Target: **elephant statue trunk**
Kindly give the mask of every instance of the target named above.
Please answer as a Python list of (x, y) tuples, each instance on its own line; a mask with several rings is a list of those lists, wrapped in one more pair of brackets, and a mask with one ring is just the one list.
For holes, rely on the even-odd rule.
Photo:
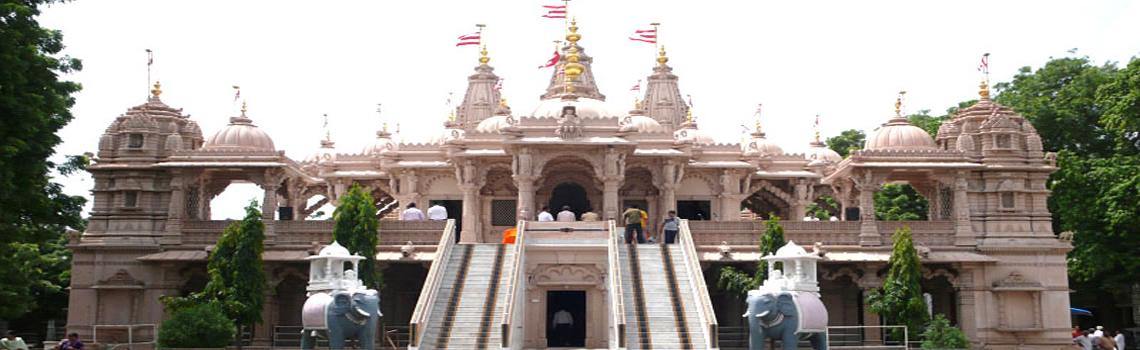
[(327, 337), (330, 349), (343, 349), (347, 340), (355, 339), (358, 343), (360, 348), (375, 350), (377, 320), (380, 315), (379, 308), (380, 299), (375, 290), (359, 290), (339, 291), (331, 293), (314, 293), (305, 303), (302, 310), (302, 318), (304, 329), (302, 333), (302, 349), (313, 349), (316, 345), (316, 336), (323, 332)]

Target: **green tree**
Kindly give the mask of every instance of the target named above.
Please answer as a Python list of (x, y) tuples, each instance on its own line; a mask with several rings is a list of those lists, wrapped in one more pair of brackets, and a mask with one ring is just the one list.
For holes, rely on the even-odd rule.
[(237, 332), (234, 323), (228, 319), (216, 303), (205, 303), (180, 309), (174, 312), (171, 317), (162, 323), (157, 340), (159, 348), (224, 348), (233, 343)]
[(921, 110), (914, 114), (907, 115), (908, 122), (922, 129), (932, 136), (936, 136), (937, 132), (943, 121), (950, 119), (949, 114), (935, 117), (935, 116), (930, 115), (930, 110)]
[(827, 195), (823, 195), (818, 198), (827, 205), (820, 205), (819, 202), (813, 202), (807, 207), (806, 211), (808, 215), (817, 218), (822, 221), (829, 221), (831, 216), (838, 216), (838, 212), (833, 213), (830, 209), (834, 209), (839, 208), (839, 202), (832, 197)]
[(876, 220), (887, 221), (928, 220), (928, 201), (923, 197), (911, 186), (907, 184), (885, 184), (882, 189), (874, 193), (874, 204)]
[(1116, 146), (1113, 135), (1100, 121), (1105, 107), (1097, 96), (1097, 88), (1109, 83), (1117, 70), (1113, 62), (1096, 67), (1087, 57), (1051, 59), (1042, 67), (1034, 71), (1029, 67), (1022, 67), (1011, 82), (997, 83), (994, 88), (998, 91), (995, 102), (1011, 107), (1031, 121), (1042, 138), (1044, 150), (1069, 151), (1082, 156), (1108, 157), (1114, 154)]
[(963, 332), (956, 327), (952, 326), (943, 314), (936, 314), (926, 328), (923, 334), (924, 339), (921, 345), (922, 349), (966, 349), (970, 348), (970, 344), (969, 340)]
[(240, 328), (262, 322), (261, 315), (265, 299), (264, 294), (268, 284), (262, 268), (262, 255), (264, 248), (264, 223), (256, 201), (251, 201), (250, 205), (245, 208), (246, 216), (230, 225), (218, 241), (215, 250), (210, 254), (207, 270), (210, 279), (202, 292), (185, 297), (161, 298), (167, 307), (176, 312), (184, 308), (204, 304), (216, 303), (228, 318)]
[[(906, 325), (912, 337), (920, 331), (928, 318), (920, 284), (921, 272), (921, 264), (913, 242), (910, 228), (903, 226), (893, 236), (894, 243), (889, 261), (890, 268), (888, 276), (882, 288), (872, 291), (867, 300), (870, 310), (884, 319), (888, 325)], [(902, 340), (902, 332), (896, 329), (891, 332), (892, 339)]]
[[(39, 8), (53, 1), (43, 0), (0, 3), (0, 81), (0, 134), (0, 270), (6, 271), (4, 283), (0, 283), (0, 319), (14, 319), (36, 309), (67, 298), (61, 287), (68, 285), (67, 276), (56, 267), (63, 266), (69, 269), (70, 260), (60, 262), (67, 254), (58, 254), (59, 242), (67, 228), (84, 229), (81, 213), (85, 198), (66, 195), (59, 184), (51, 181), (53, 169), (65, 175), (72, 170), (49, 161), (61, 139), (55, 134), (73, 118), (69, 110), (75, 101), (71, 95), (81, 89), (80, 84), (60, 80), (60, 75), (80, 70), (82, 66), (79, 60), (57, 55), (63, 48), (61, 32), (41, 27), (35, 18), (40, 14)], [(86, 163), (86, 157), (70, 157), (69, 163)]]
[[(748, 291), (753, 290), (760, 286), (767, 277), (767, 262), (761, 259), (757, 264), (757, 269), (755, 273), (750, 275), (744, 271), (728, 266), (722, 267), (719, 271), (717, 286), (721, 289), (738, 296), (743, 299), (747, 296)], [(760, 238), (760, 251), (765, 256), (775, 254), (777, 250), (786, 244), (785, 240), (784, 229), (779, 222), (780, 218), (772, 213), (771, 218), (764, 222), (766, 227), (765, 231)]]
[(1118, 154), (1135, 155), (1140, 148), (1140, 123), (1140, 58), (1133, 58), (1126, 68), (1117, 72), (1109, 81), (1098, 89), (1097, 96), (1098, 104), (1105, 108), (1100, 122), (1116, 137)]
[(373, 198), (362, 190), (359, 184), (355, 184), (341, 199), (341, 203), (333, 213), (335, 224), (333, 234), (333, 239), (353, 254), (358, 254), (366, 258), (360, 264), (358, 275), (367, 287), (378, 290), (383, 287), (380, 274), (376, 269), (376, 262), (375, 257), (377, 252), (379, 223), (376, 217), (377, 210), (373, 203)]
[(865, 143), (866, 135), (862, 130), (851, 129), (842, 132), (837, 136), (828, 138), (825, 140), (828, 147), (842, 156), (846, 158), (850, 153), (851, 150), (861, 149)]

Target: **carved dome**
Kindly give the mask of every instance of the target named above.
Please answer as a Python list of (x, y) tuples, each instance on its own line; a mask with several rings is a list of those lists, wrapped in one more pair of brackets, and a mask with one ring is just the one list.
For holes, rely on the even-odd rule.
[(251, 119), (247, 118), (244, 113), (239, 117), (230, 118), (230, 124), (213, 135), (204, 145), (203, 149), (210, 150), (225, 149), (248, 150), (261, 150), (276, 151), (274, 143), (270, 136), (253, 124)]
[(714, 144), (715, 142), (714, 138), (703, 131), (698, 129), (694, 126), (691, 128), (684, 128), (675, 132), (674, 135), (675, 142), (691, 142), (695, 144)]
[(766, 134), (758, 129), (751, 133), (752, 138), (747, 143), (742, 145), (745, 156), (762, 156), (783, 154), (784, 152), (780, 146), (771, 140), (766, 139)]
[(352, 255), (345, 247), (341, 246), (338, 242), (334, 241), (333, 243), (323, 248), (319, 251), (318, 256), (325, 257), (351, 257)]
[(430, 139), (429, 144), (441, 145), (451, 141), (459, 139), (463, 137), (464, 133), (462, 129), (448, 128), (435, 135)]
[(506, 115), (495, 115), (495, 116), (482, 120), (476, 127), (475, 131), (479, 133), (500, 133), (503, 128), (514, 125), (516, 121), (512, 116)]
[(560, 118), (563, 112), (564, 107), (573, 106), (579, 118), (596, 118), (619, 117), (627, 115), (618, 109), (608, 107), (606, 103), (602, 101), (594, 99), (581, 97), (574, 100), (550, 99), (542, 101), (531, 115), (536, 118)]
[(666, 131), (666, 128), (662, 126), (659, 122), (649, 117), (642, 115), (631, 115), (622, 119), (621, 125), (628, 125), (636, 128), (637, 132), (644, 133), (660, 133)]
[(809, 147), (805, 155), (806, 159), (810, 161), (809, 166), (816, 162), (833, 163), (841, 162), (843, 158), (835, 151), (830, 149), (823, 143), (819, 141), (814, 141), (809, 144)]
[(878, 131), (868, 137), (864, 145), (864, 149), (871, 150), (934, 150), (938, 148), (934, 142), (933, 138), (924, 130), (909, 123), (904, 117), (897, 116), (882, 126)]
[(335, 143), (329, 140), (320, 140), (321, 147), (307, 156), (301, 163), (312, 163), (314, 164), (327, 161), (335, 160), (336, 156), (335, 149)]
[(806, 250), (792, 241), (788, 241), (784, 246), (777, 250), (775, 257), (795, 257), (804, 255), (808, 255), (807, 254)]
[(386, 152), (394, 152), (398, 150), (399, 144), (392, 138), (390, 133), (385, 130), (377, 131), (377, 138), (364, 147), (362, 154), (366, 156), (370, 156), (379, 155)]

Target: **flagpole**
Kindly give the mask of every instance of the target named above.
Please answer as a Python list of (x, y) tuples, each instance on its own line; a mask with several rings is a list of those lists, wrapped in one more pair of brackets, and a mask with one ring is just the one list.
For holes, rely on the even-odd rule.
[(984, 75), (987, 87), (988, 85), (989, 87), (990, 83), (988, 67), (988, 58), (990, 55), (990, 53), (986, 53), (983, 55), (984, 61)]
[(659, 29), (660, 23), (654, 22), (649, 24), (652, 25), (654, 29), (654, 50), (652, 54), (653, 59), (655, 60), (659, 50), (660, 34)]
[(570, 0), (562, 0), (564, 3), (565, 16), (564, 19), (564, 33), (568, 30), (569, 24), (570, 13), (569, 10), (569, 5), (568, 5)]
[(482, 42), (483, 34), (483, 28), (487, 26), (484, 24), (477, 24), (475, 25), (479, 28), (478, 30), (479, 34), (477, 50), (476, 49), (477, 56), (482, 57), (480, 51), (480, 50), (483, 46)]
[(151, 71), (153, 60), (153, 54), (152, 50), (148, 49), (144, 49), (147, 53), (148, 57), (147, 70), (147, 77), (148, 81), (146, 87), (149, 97), (149, 94), (151, 86)]

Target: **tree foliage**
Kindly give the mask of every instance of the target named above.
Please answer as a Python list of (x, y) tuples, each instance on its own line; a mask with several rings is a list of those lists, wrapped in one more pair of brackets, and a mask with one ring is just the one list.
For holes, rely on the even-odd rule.
[(943, 121), (950, 119), (950, 115), (934, 116), (930, 115), (930, 110), (920, 110), (918, 113), (907, 115), (908, 122), (922, 129), (932, 136), (936, 136), (937, 132)]
[(1080, 157), (1069, 152), (1062, 152), (1059, 158), (1060, 169), (1053, 176), (1051, 201), (1056, 207), (1054, 213), (1064, 230), (1074, 232), (1074, 250), (1069, 253), (1069, 269), (1071, 277), (1082, 282), (1099, 282), (1102, 286), (1115, 289), (1119, 283), (1140, 281), (1140, 245), (1120, 243), (1140, 241), (1140, 158), (1133, 156), (1120, 156), (1104, 159)]
[(920, 348), (927, 349), (970, 349), (970, 344), (969, 340), (963, 332), (956, 327), (952, 326), (943, 314), (936, 314), (923, 333), (923, 341)]
[[(757, 269), (755, 273), (750, 275), (746, 272), (730, 266), (720, 268), (717, 284), (719, 288), (744, 299), (747, 295), (748, 291), (757, 289), (767, 277), (767, 262), (761, 259), (757, 264)], [(760, 238), (760, 251), (763, 256), (774, 255), (778, 249), (786, 244), (783, 226), (779, 223), (780, 218), (773, 214), (770, 219), (765, 221), (765, 231)]]
[(929, 204), (927, 200), (923, 197), (911, 186), (907, 184), (885, 184), (882, 189), (874, 193), (874, 205), (876, 220), (887, 221), (927, 220)]
[(174, 312), (170, 318), (163, 322), (158, 335), (157, 344), (159, 348), (224, 348), (233, 342), (237, 333), (236, 327), (216, 303), (204, 303), (183, 308)]
[(842, 131), (838, 136), (827, 138), (825, 142), (829, 148), (845, 158), (849, 155), (851, 150), (861, 149), (865, 143), (866, 135), (863, 131), (854, 129)]
[(261, 315), (265, 299), (264, 294), (268, 284), (265, 274), (262, 269), (262, 255), (264, 248), (264, 224), (256, 201), (252, 201), (245, 209), (246, 215), (242, 220), (234, 222), (226, 229), (209, 258), (207, 269), (209, 281), (203, 291), (186, 297), (163, 298), (162, 301), (174, 312), (189, 307), (198, 305), (216, 303), (225, 315), (239, 326), (250, 326), (262, 322)]
[(54, 169), (65, 175), (87, 163), (85, 157), (72, 157), (68, 164), (72, 167), (62, 167), (48, 160), (62, 139), (55, 134), (73, 118), (69, 110), (74, 103), (72, 94), (80, 90), (80, 84), (60, 80), (60, 75), (80, 70), (82, 66), (79, 60), (57, 55), (63, 48), (61, 32), (41, 27), (35, 18), (40, 14), (39, 8), (51, 2), (43, 0), (0, 3), (0, 75), (0, 195), (0, 270), (6, 271), (4, 283), (0, 283), (0, 319), (16, 319), (32, 310), (49, 305), (58, 309), (60, 300), (67, 300), (62, 288), (69, 284), (69, 253), (63, 252), (61, 241), (67, 228), (82, 230), (85, 225), (81, 215), (84, 198), (65, 194), (61, 185), (52, 181), (51, 173)]
[(358, 254), (366, 258), (360, 264), (358, 275), (367, 287), (378, 290), (382, 288), (382, 280), (380, 274), (377, 270), (375, 257), (377, 252), (379, 223), (376, 217), (377, 210), (370, 195), (364, 192), (358, 184), (354, 184), (352, 188), (341, 198), (341, 203), (334, 212), (335, 224), (333, 234), (333, 239), (353, 254)]
[[(890, 266), (888, 276), (882, 288), (872, 291), (867, 300), (870, 310), (883, 318), (887, 324), (907, 326), (912, 336), (921, 330), (928, 317), (923, 297), (920, 283), (921, 275), (921, 264), (913, 240), (910, 228), (905, 226), (896, 231), (892, 238), (894, 242), (891, 255), (888, 262)], [(890, 335), (897, 340), (902, 340), (902, 331), (894, 330)]]

